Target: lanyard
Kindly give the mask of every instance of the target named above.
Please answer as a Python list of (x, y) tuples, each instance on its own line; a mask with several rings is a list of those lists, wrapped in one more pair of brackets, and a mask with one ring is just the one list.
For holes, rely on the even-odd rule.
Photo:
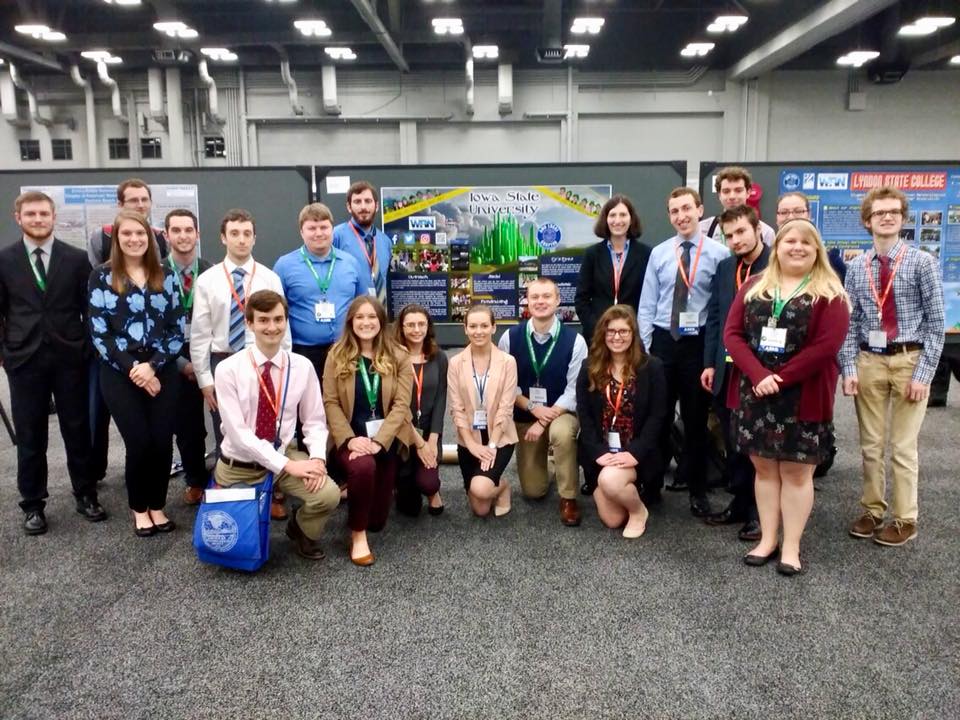
[(906, 247), (903, 247), (897, 256), (892, 267), (888, 281), (882, 296), (878, 292), (872, 273), (872, 259), (877, 256), (875, 250), (870, 254), (867, 270), (867, 274), (870, 290), (873, 296), (877, 306), (879, 320), (882, 324), (883, 307), (892, 289), (894, 278), (906, 253)]
[(375, 279), (373, 271), (374, 262), (376, 258), (376, 234), (374, 234), (373, 241), (373, 256), (367, 251), (366, 244), (363, 238), (352, 221), (347, 223), (353, 232), (370, 268), (371, 273), (371, 277)]
[(679, 272), (683, 281), (688, 289), (692, 289), (696, 274), (703, 245), (703, 236), (701, 235), (696, 254), (695, 259), (691, 267), (689, 279), (683, 267), (681, 253), (679, 245), (675, 246), (676, 257)]
[(810, 280), (810, 276), (808, 274), (802, 281), (785, 300), (781, 299), (780, 286), (774, 287), (773, 312), (773, 322), (777, 323), (786, 305), (803, 290)]
[(336, 256), (331, 248), (330, 252), (332, 257), (328, 271), (324, 280), (322, 282), (302, 245), (300, 251), (302, 257), (305, 263), (312, 273), (323, 296), (325, 297), (329, 288), (336, 260)]
[(736, 283), (738, 291), (741, 289), (742, 285), (750, 279), (753, 263), (747, 266), (746, 276), (741, 279), (741, 270), (745, 261), (741, 260), (738, 264), (736, 272)]
[(38, 288), (44, 293), (46, 289), (46, 281), (40, 275), (34, 263), (34, 259), (31, 257), (31, 253), (25, 248), (29, 265), (34, 276)]
[(621, 406), (625, 385), (625, 383), (620, 383), (618, 392), (615, 403), (611, 398), (610, 387), (614, 380), (611, 377), (611, 383), (608, 384), (606, 388), (606, 398), (609, 405), (613, 408), (614, 412), (611, 422), (611, 429), (614, 425), (619, 414), (619, 410)]
[(625, 244), (623, 252), (619, 253), (620, 257), (618, 262), (616, 258), (617, 253), (613, 249), (611, 244), (610, 248), (611, 260), (613, 269), (614, 304), (618, 304), (619, 288), (620, 288), (622, 271), (624, 266), (629, 248), (629, 244)]
[(423, 376), (425, 363), (420, 366), (418, 371), (415, 367), (414, 380), (416, 387), (417, 415), (417, 421), (419, 422), (421, 415), (422, 402), (421, 402), (423, 387)]
[[(287, 366), (286, 355), (281, 359), (280, 372), (280, 383), (277, 384), (275, 392), (275, 398), (271, 397), (268, 392), (260, 370), (250, 349), (247, 353), (256, 374), (260, 388), (268, 402), (275, 415), (276, 421), (277, 434), (279, 435), (282, 413), (282, 403), (286, 398), (286, 389), (289, 384), (289, 372), (287, 372), (287, 382), (285, 386), (283, 382), (284, 372)], [(280, 396), (283, 391), (283, 397)]]
[(222, 265), (225, 276), (233, 298), (241, 312), (245, 311), (245, 298), (248, 297), (256, 270), (258, 264), (254, 263), (253, 269), (249, 275), (249, 280), (244, 291), (244, 300), (241, 300), (237, 293), (230, 273), (227, 269), (225, 260)]
[[(172, 257), (168, 255), (168, 262), (171, 269), (175, 275), (181, 301), (182, 309), (189, 310), (192, 308), (195, 285), (191, 285), (191, 289), (189, 293), (185, 293), (182, 281), (181, 273)], [(195, 258), (190, 269), (192, 278), (195, 283), (197, 278), (198, 264), (198, 258)]]
[(371, 382), (363, 355), (358, 360), (358, 367), (364, 387), (372, 415), (376, 417), (377, 399), (380, 390), (381, 378), (375, 371), (373, 374), (373, 379)]
[(528, 325), (524, 334), (531, 362), (536, 377), (537, 387), (540, 387), (540, 377), (543, 370), (547, 364), (552, 353), (557, 343), (560, 332), (560, 328), (558, 324), (555, 331), (552, 336), (552, 339), (542, 362), (538, 362), (534, 350), (532, 339), (533, 330), (532, 325)]
[[(483, 382), (481, 383), (478, 377), (473, 357), (471, 352), (471, 362), (473, 370), (473, 378), (478, 392), (479, 404), (482, 407), (484, 403), (484, 395), (486, 386), (489, 376), (489, 366), (487, 371), (483, 376)], [(491, 358), (491, 364), (492, 362), (492, 356)]]

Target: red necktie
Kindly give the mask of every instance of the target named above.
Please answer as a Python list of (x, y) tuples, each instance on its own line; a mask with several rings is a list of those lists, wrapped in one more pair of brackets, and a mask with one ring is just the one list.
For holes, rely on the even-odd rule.
[(192, 285), (192, 274), (190, 268), (184, 268), (181, 273), (182, 277), (182, 285), (185, 293), (189, 293), (191, 289)]
[[(881, 327), (885, 332), (887, 336), (888, 342), (894, 342), (899, 333), (898, 332), (897, 314), (892, 284), (889, 293), (883, 298)], [(880, 262), (879, 285), (881, 292), (885, 291), (891, 278), (891, 273), (890, 258), (886, 256), (877, 257)]]
[(260, 387), (255, 431), (258, 438), (273, 442), (277, 431), (276, 424), (277, 416), (272, 404), (275, 400), (274, 388), (271, 371), (272, 363), (267, 360), (263, 366), (262, 377), (263, 383)]

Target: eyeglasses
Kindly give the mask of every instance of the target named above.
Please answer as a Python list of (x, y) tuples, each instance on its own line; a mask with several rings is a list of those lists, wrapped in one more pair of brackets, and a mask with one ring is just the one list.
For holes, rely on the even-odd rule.
[(606, 329), (606, 337), (628, 337), (632, 334), (632, 330), (628, 329)]
[(882, 219), (888, 215), (895, 218), (900, 217), (904, 214), (901, 209), (892, 209), (890, 210), (880, 210), (874, 211), (870, 213), (870, 218), (876, 220)]
[(782, 217), (789, 217), (804, 218), (809, 215), (809, 210), (803, 208), (798, 209), (788, 210), (778, 210), (776, 214)]

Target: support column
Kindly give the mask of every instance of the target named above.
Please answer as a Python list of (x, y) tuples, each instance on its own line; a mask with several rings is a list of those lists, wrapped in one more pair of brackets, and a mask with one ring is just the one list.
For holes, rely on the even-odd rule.
[(169, 68), (165, 70), (169, 143), (168, 164), (172, 166), (184, 166), (188, 164), (185, 157), (185, 142), (183, 108), (181, 84), (181, 77), (179, 68)]

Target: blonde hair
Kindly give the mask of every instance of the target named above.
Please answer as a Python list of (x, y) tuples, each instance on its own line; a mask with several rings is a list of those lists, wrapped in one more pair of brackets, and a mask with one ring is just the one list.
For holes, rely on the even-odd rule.
[(810, 273), (810, 280), (800, 293), (809, 296), (815, 301), (821, 299), (829, 301), (839, 297), (850, 304), (842, 283), (830, 264), (825, 246), (817, 229), (809, 220), (799, 218), (790, 220), (783, 224), (777, 232), (767, 267), (746, 294), (744, 299), (748, 301), (755, 298), (772, 300), (774, 291), (781, 283), (782, 274), (777, 252), (778, 247), (787, 233), (797, 229), (816, 245), (816, 258)]
[(383, 306), (377, 299), (367, 296), (361, 296), (354, 299), (348, 308), (343, 332), (341, 336), (330, 349), (329, 357), (334, 363), (338, 377), (348, 376), (356, 371), (359, 358), (361, 354), (359, 341), (353, 329), (353, 320), (363, 306), (371, 305), (380, 323), (380, 329), (373, 341), (374, 356), (373, 369), (382, 376), (394, 375), (398, 372), (400, 359), (407, 351), (401, 347), (389, 336), (386, 311)]

